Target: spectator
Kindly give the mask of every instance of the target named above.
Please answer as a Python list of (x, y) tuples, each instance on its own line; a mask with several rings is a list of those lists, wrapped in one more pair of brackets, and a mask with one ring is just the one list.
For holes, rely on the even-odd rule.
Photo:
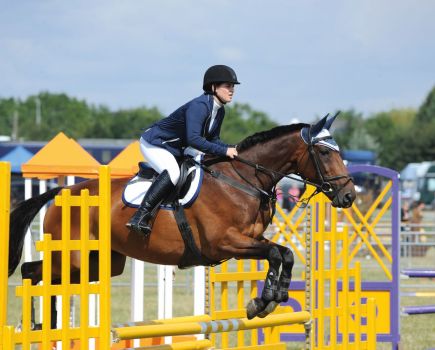
[(401, 222), (404, 223), (408, 222), (410, 220), (409, 205), (408, 201), (404, 201), (401, 208)]
[(283, 207), (283, 192), (280, 185), (278, 184), (276, 187), (276, 191), (277, 203), (279, 206)]
[(290, 210), (292, 210), (296, 204), (299, 200), (300, 194), (300, 189), (294, 184), (292, 184), (288, 191), (289, 199)]
[(414, 201), (410, 207), (411, 213), (410, 223), (414, 225), (418, 225), (422, 223), (423, 215), (423, 210), (425, 206), (425, 205), (422, 201), (418, 200), (420, 201)]
[(423, 210), (425, 206), (425, 205), (422, 201), (418, 200), (418, 201), (413, 202), (411, 206), (411, 217), (410, 221), (411, 225), (411, 229), (417, 234), (416, 241), (424, 242), (426, 241), (426, 237), (425, 235), (421, 235), (420, 233), (425, 231), (423, 227), (422, 226), (423, 214)]

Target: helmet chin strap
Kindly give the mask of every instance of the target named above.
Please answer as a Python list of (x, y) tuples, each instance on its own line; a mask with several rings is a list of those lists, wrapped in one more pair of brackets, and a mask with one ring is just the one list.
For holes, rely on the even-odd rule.
[(215, 84), (211, 85), (213, 86), (213, 95), (217, 97), (217, 99), (223, 104), (221, 105), (226, 105), (226, 102), (225, 102), (220, 98), (216, 92), (216, 86)]

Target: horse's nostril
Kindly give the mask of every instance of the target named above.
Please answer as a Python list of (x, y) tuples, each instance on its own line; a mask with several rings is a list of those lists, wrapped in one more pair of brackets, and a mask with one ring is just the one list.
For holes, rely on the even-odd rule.
[(344, 199), (346, 203), (347, 204), (351, 204), (352, 202), (352, 194), (349, 192), (348, 192), (344, 195)]

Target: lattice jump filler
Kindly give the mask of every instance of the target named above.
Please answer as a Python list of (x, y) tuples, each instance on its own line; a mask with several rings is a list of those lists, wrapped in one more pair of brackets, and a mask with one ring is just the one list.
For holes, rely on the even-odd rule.
[[(12, 326), (5, 327), (4, 342), (4, 349), (13, 349), (16, 344), (21, 344), (23, 349), (31, 349), (31, 344), (40, 343), (43, 349), (50, 349), (52, 342), (60, 341), (68, 348), (71, 341), (80, 340), (81, 344), (88, 344), (90, 338), (97, 338), (101, 349), (109, 349), (111, 344), (110, 337), (110, 239), (110, 175), (108, 166), (101, 166), (99, 173), (99, 195), (91, 196), (88, 190), (82, 190), (80, 196), (72, 196), (69, 189), (63, 189), (60, 195), (55, 197), (55, 205), (62, 207), (62, 240), (52, 240), (49, 233), (44, 234), (44, 240), (36, 242), (36, 249), (43, 252), (43, 277), (41, 285), (32, 286), (29, 279), (23, 280), (23, 285), (17, 287), (16, 294), (22, 298), (22, 331), (15, 331)], [(43, 317), (42, 330), (31, 330), (31, 299), (35, 297), (41, 297), (43, 305), (42, 311)], [(62, 296), (62, 329), (51, 329), (51, 296)], [(70, 240), (71, 207), (80, 207), (81, 227), (81, 240)], [(70, 253), (75, 250), (80, 251), (80, 284), (70, 284)], [(51, 261), (53, 252), (61, 252), (62, 260), (61, 283), (55, 286), (51, 282)], [(89, 238), (89, 213), (90, 207), (99, 207), (99, 238), (94, 240)], [(91, 251), (99, 251), (99, 283), (89, 283), (89, 255)], [(80, 325), (76, 327), (69, 324), (70, 318), (70, 298), (73, 294), (80, 296)], [(89, 325), (89, 294), (97, 294), (99, 298), (99, 321), (97, 326)]]

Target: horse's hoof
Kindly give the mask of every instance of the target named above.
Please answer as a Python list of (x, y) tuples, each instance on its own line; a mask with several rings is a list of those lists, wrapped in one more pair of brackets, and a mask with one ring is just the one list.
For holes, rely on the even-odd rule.
[(277, 296), (277, 298), (275, 298), (275, 301), (279, 302), (277, 303), (287, 302), (289, 298), (288, 291), (284, 291), (286, 292), (279, 292)]
[(265, 303), (262, 299), (257, 297), (249, 301), (246, 308), (247, 310), (247, 318), (250, 320), (257, 316), (260, 313), (265, 309), (267, 305)]
[(259, 318), (263, 318), (270, 314), (271, 313), (276, 309), (279, 304), (280, 303), (274, 302), (276, 301), (272, 301), (268, 303), (264, 310), (257, 315)]

